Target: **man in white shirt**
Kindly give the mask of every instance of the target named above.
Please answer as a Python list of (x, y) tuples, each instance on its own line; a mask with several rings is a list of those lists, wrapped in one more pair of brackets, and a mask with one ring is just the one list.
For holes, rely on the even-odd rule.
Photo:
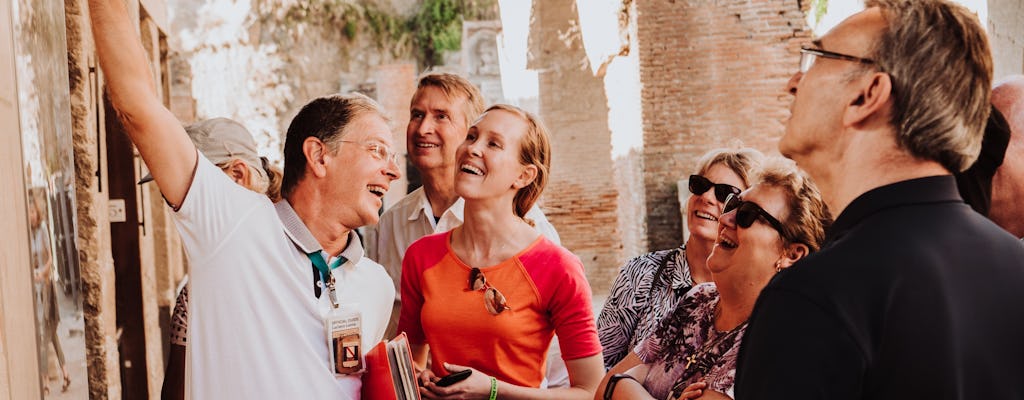
[[(461, 76), (447, 73), (429, 73), (420, 78), (410, 106), (410, 120), (407, 126), (407, 145), (409, 160), (422, 177), (422, 186), (410, 193), (381, 215), (377, 233), (376, 260), (382, 264), (393, 280), (397, 295), (386, 337), (393, 337), (396, 333), (401, 304), (400, 283), (402, 260), (407, 248), (415, 241), (426, 235), (448, 231), (463, 223), (463, 200), (454, 191), (454, 181), (456, 166), (455, 151), (465, 140), (469, 128), (485, 108), (482, 95), (477, 87)], [(549, 354), (548, 378), (550, 387), (568, 383), (568, 377), (556, 345)], [(534, 206), (526, 215), (540, 233), (556, 244), (560, 244), (560, 239), (556, 231), (538, 207)]]
[(328, 96), (312, 100), (293, 118), (285, 140), (283, 200), (275, 205), (265, 196), (237, 185), (195, 149), (178, 120), (160, 103), (141, 44), (122, 0), (89, 0), (98, 57), (105, 74), (109, 97), (128, 133), (172, 209), (191, 267), (189, 332), (186, 359), (186, 397), (200, 399), (273, 398), (359, 399), (361, 386), (359, 374), (334, 374), (325, 322), (330, 310), (359, 315), (357, 330), (361, 349), (368, 349), (382, 338), (394, 297), (394, 288), (382, 267), (365, 257), (355, 228), (376, 222), (383, 195), (399, 174), (386, 117), (376, 103), (362, 95)]

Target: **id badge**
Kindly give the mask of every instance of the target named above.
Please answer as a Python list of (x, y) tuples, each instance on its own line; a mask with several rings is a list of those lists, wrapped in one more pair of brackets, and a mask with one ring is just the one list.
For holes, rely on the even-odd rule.
[(357, 373), (363, 370), (361, 343), (361, 314), (350, 307), (335, 307), (330, 310), (325, 319), (325, 325), (328, 341), (331, 370), (336, 375), (347, 375)]

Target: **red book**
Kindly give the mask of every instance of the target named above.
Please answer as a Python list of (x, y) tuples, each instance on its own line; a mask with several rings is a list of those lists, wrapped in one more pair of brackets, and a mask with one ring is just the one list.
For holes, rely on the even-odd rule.
[(391, 341), (384, 340), (365, 354), (366, 370), (362, 377), (362, 398), (368, 400), (420, 400), (416, 375), (411, 351), (404, 331)]

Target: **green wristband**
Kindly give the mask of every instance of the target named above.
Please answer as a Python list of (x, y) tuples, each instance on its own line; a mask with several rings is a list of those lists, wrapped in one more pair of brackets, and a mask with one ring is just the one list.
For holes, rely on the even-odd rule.
[(490, 380), (491, 384), (490, 389), (489, 400), (496, 400), (497, 398), (497, 381), (495, 377), (491, 377)]

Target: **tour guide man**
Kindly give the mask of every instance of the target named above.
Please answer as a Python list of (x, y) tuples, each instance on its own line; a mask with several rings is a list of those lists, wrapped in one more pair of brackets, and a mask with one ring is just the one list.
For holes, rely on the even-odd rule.
[(264, 196), (235, 184), (197, 151), (178, 120), (160, 103), (143, 50), (122, 0), (89, 0), (98, 57), (105, 74), (110, 100), (165, 198), (172, 208), (191, 266), (191, 302), (187, 354), (186, 394), (198, 399), (262, 398), (269, 399), (358, 399), (361, 386), (359, 375), (334, 374), (325, 326), (325, 314), (339, 312), (361, 317), (356, 326), (362, 348), (368, 349), (382, 338), (394, 301), (394, 287), (384, 269), (364, 256), (355, 228), (376, 222), (384, 193), (399, 174), (386, 117), (376, 103), (362, 95), (335, 95), (314, 99), (297, 114), (287, 131), (282, 201), (275, 206)]

